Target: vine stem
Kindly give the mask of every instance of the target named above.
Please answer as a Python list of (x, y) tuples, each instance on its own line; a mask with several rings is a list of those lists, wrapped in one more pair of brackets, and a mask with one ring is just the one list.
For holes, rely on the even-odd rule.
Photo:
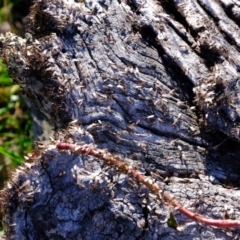
[(240, 219), (230, 220), (232, 219), (215, 219), (209, 218), (197, 213), (191, 211), (182, 206), (179, 202), (175, 200), (163, 191), (157, 184), (153, 183), (143, 175), (139, 171), (134, 169), (121, 159), (118, 157), (114, 156), (105, 150), (96, 148), (92, 145), (86, 144), (80, 145), (68, 143), (61, 142), (56, 145), (59, 151), (64, 151), (68, 150), (78, 155), (83, 154), (92, 156), (102, 160), (108, 165), (111, 166), (120, 172), (124, 173), (135, 179), (139, 182), (145, 185), (148, 189), (166, 202), (170, 204), (177, 210), (189, 218), (195, 221), (206, 225), (213, 226), (221, 228), (231, 228), (240, 227)]

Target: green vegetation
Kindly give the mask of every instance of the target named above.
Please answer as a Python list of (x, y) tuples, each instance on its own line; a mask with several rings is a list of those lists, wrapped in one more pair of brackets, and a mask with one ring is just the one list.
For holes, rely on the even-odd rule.
[[(32, 150), (32, 142), (31, 131), (32, 121), (29, 114), (25, 103), (20, 95), (20, 87), (14, 84), (12, 80), (9, 76), (6, 70), (6, 67), (0, 59), (0, 161), (3, 154), (4, 156), (4, 163), (9, 166), (15, 167), (21, 164), (24, 160), (23, 156), (27, 153)], [(18, 5), (22, 6), (26, 0), (0, 0), (0, 27), (5, 23), (11, 26), (11, 30), (16, 30), (16, 27), (14, 27), (14, 16), (18, 15), (17, 16), (18, 20), (17, 21), (19, 24), (19, 17), (20, 13), (10, 11), (14, 8), (19, 9)], [(3, 167), (3, 161), (0, 162), (0, 176), (1, 174), (1, 170)], [(19, 32), (22, 30), (20, 28)]]
[(18, 85), (14, 85), (11, 78), (7, 74), (4, 64), (0, 61), (0, 154), (3, 154), (7, 159), (8, 164), (15, 167), (23, 162), (23, 155), (30, 151), (32, 146), (32, 139), (30, 136), (32, 122), (26, 107), (23, 100), (20, 96), (20, 88)]
[[(6, 67), (0, 59), (0, 190), (4, 186), (3, 184), (8, 178), (10, 171), (21, 164), (24, 160), (23, 156), (32, 151), (33, 142), (32, 135), (32, 121), (26, 105), (23, 99), (20, 95), (21, 91), (19, 86), (14, 84), (12, 80), (9, 76), (6, 70)], [(13, 32), (21, 34), (23, 29), (20, 20), (22, 12), (17, 4), (26, 9), (23, 3), (27, 0), (0, 0), (0, 31), (2, 26), (8, 26)], [(0, 222), (0, 239), (3, 234), (3, 230)], [(17, 24), (14, 24), (14, 15), (18, 19), (16, 20)], [(11, 13), (13, 8), (15, 8), (15, 12)], [(0, 220), (1, 222), (1, 215)]]

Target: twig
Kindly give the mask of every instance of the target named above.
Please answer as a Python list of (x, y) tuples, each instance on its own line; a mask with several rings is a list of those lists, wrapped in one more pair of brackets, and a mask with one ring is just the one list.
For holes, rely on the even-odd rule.
[(197, 213), (195, 213), (185, 208), (178, 202), (172, 198), (161, 189), (158, 185), (151, 182), (143, 175), (138, 171), (134, 169), (125, 162), (119, 158), (114, 156), (105, 150), (97, 149), (92, 145), (88, 145), (86, 144), (82, 145), (78, 145), (67, 143), (62, 142), (57, 144), (57, 148), (64, 151), (69, 150), (74, 153), (79, 155), (80, 154), (90, 155), (100, 159), (104, 161), (108, 165), (113, 167), (123, 173), (127, 174), (146, 186), (149, 190), (158, 196), (161, 196), (163, 200), (175, 207), (176, 211), (177, 210), (189, 218), (197, 222), (201, 222), (201, 223), (206, 225), (213, 226), (221, 228), (229, 228), (240, 227), (240, 219), (232, 220), (229, 219), (225, 220), (217, 219), (213, 219), (209, 218)]

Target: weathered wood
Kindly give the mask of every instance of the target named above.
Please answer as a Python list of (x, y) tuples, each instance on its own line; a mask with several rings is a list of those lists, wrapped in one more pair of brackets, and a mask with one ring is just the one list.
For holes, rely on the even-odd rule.
[[(28, 38), (23, 39), (10, 33), (0, 36), (0, 55), (7, 65), (11, 76), (21, 85), (23, 92), (36, 108), (41, 110), (55, 127), (54, 139), (36, 144), (35, 151), (13, 175), (12, 179), (1, 194), (7, 239), (41, 239), (204, 239), (231, 239), (239, 237), (239, 229), (221, 230), (193, 222), (150, 193), (148, 189), (94, 157), (84, 156), (59, 151), (55, 145), (60, 141), (92, 144), (120, 156), (158, 184), (174, 198), (190, 209), (213, 218), (240, 218), (239, 195), (239, 91), (239, 6), (233, 1), (161, 1), (99, 1), (35, 0), (29, 17)], [(170, 228), (167, 222), (172, 211), (179, 224), (178, 230)]]

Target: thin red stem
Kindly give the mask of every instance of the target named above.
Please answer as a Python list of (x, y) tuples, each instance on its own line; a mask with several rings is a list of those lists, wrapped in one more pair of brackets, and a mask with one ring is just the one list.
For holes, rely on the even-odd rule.
[(134, 178), (139, 182), (143, 184), (148, 188), (155, 194), (158, 196), (160, 195), (165, 201), (173, 206), (180, 212), (184, 215), (193, 220), (197, 222), (200, 222), (206, 225), (213, 226), (221, 228), (229, 228), (240, 227), (240, 219), (233, 220), (229, 219), (225, 220), (217, 219), (213, 219), (209, 218), (197, 213), (195, 213), (185, 208), (178, 202), (165, 193), (163, 191), (157, 184), (154, 184), (147, 180), (146, 177), (119, 158), (114, 156), (105, 150), (100, 150), (95, 148), (91, 145), (78, 145), (67, 143), (62, 142), (57, 144), (57, 148), (60, 150), (69, 150), (77, 154), (84, 154), (93, 156), (102, 160), (107, 164), (117, 169), (121, 172), (125, 173)]

